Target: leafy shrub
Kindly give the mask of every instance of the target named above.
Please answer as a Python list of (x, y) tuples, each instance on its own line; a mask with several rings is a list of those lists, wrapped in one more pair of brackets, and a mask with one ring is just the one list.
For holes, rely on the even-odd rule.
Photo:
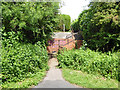
[[(65, 68), (67, 67), (72, 69), (84, 71), (88, 73), (95, 74), (100, 74), (108, 78), (111, 78), (116, 79), (120, 81), (120, 78), (118, 78), (118, 60), (119, 60), (118, 56), (114, 53), (113, 54), (109, 52), (108, 55), (106, 53), (96, 52), (89, 50), (90, 49), (85, 50), (79, 49), (81, 50), (77, 50), (73, 51), (75, 50), (68, 51), (64, 51), (64, 53), (59, 54), (57, 57), (58, 60), (60, 64), (59, 67)], [(120, 72), (119, 73), (120, 75)]]
[(40, 70), (41, 69), (46, 69), (48, 68), (47, 63), (48, 59), (48, 55), (46, 49), (42, 46), (39, 44), (31, 45), (33, 44), (20, 44), (19, 46), (15, 47), (11, 47), (7, 48), (9, 47), (2, 48), (2, 73), (3, 77), (2, 78), (3, 82), (7, 81), (11, 82), (9, 81), (18, 81), (28, 77), (30, 77)]
[[(35, 74), (41, 69), (46, 69), (48, 68), (47, 64), (48, 58), (47, 52), (44, 46), (41, 46), (50, 38), (51, 34), (54, 29), (56, 24), (57, 24), (56, 19), (56, 17), (58, 13), (59, 6), (59, 2), (53, 3), (55, 2), (40, 2), (42, 3), (36, 2), (2, 2), (2, 25), (3, 23), (2, 28), (0, 35), (1, 33), (2, 38), (0, 36), (0, 39), (2, 39), (2, 63), (2, 78), (3, 82), (7, 81), (11, 82), (12, 81), (18, 81), (28, 77), (32, 77)], [(39, 41), (43, 43), (41, 43), (37, 42)], [(0, 63), (1, 65), (1, 61)]]
[(78, 18), (78, 22), (77, 20), (72, 24), (73, 30), (78, 30), (82, 31), (82, 35), (84, 39), (88, 44), (88, 48), (92, 49), (93, 50), (99, 49), (97, 50), (105, 52), (110, 51), (112, 51), (113, 47), (116, 52), (120, 47), (120, 35), (119, 31), (120, 25), (120, 19), (119, 15), (120, 11), (120, 2), (91, 2), (89, 5), (89, 9), (87, 10), (85, 10), (81, 13), (80, 14)]
[(68, 15), (64, 14), (60, 14), (58, 17), (59, 21), (59, 24), (57, 26), (58, 30), (62, 30), (63, 32), (63, 24), (65, 24), (65, 29), (66, 31), (70, 30), (71, 17)]
[(48, 39), (49, 39), (50, 36), (52, 31), (54, 30), (55, 26), (55, 24), (57, 24), (56, 20), (58, 12), (59, 6), (59, 2), (2, 2), (2, 29), (3, 27), (2, 35), (3, 39), (7, 39), (11, 36), (16, 39), (20, 42), (27, 42), (34, 43), (38, 41), (44, 41)]
[(71, 25), (74, 32), (78, 32), (79, 30), (79, 23), (77, 18), (75, 21), (73, 21)]

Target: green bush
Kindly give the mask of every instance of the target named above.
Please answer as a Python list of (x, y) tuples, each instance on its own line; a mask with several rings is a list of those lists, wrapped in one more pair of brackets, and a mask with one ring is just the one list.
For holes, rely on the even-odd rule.
[[(40, 2), (42, 3), (36, 2), (2, 2), (1, 7), (2, 5), (2, 24), (1, 35), (0, 39), (2, 39), (2, 54), (0, 60), (2, 57), (2, 78), (3, 82), (19, 81), (25, 79), (23, 78), (31, 77), (35, 74), (41, 69), (46, 69), (49, 67), (47, 65), (48, 57), (46, 49), (44, 46), (41, 46), (45, 43), (46, 44), (48, 39), (49, 39), (57, 23), (56, 21), (59, 7), (59, 2), (53, 3), (55, 2)], [(38, 42), (40, 41), (41, 43)], [(1, 61), (0, 63), (1, 65)]]
[(75, 21), (73, 21), (71, 25), (74, 32), (78, 32), (79, 30), (79, 23), (77, 18)]
[(31, 45), (33, 44), (20, 44), (19, 46), (15, 47), (11, 47), (7, 48), (9, 47), (2, 48), (2, 73), (3, 77), (2, 78), (3, 82), (7, 81), (8, 82), (15, 81), (19, 81), (25, 79), (23, 78), (31, 77), (41, 69), (48, 69), (47, 60), (48, 62), (48, 56), (47, 52), (45, 48), (39, 44)]
[(82, 14), (81, 12), (78, 18), (78, 21), (74, 21), (74, 24), (73, 22), (72, 26), (75, 31), (76, 29), (82, 31), (82, 35), (84, 39), (88, 44), (88, 48), (92, 49), (93, 50), (99, 49), (97, 50), (105, 52), (112, 51), (113, 48), (115, 51), (119, 50), (120, 44), (120, 32), (119, 34), (120, 26), (120, 19), (119, 15), (120, 11), (120, 2), (92, 2), (88, 5), (89, 7), (89, 9), (82, 11)]
[(70, 30), (71, 17), (68, 15), (64, 14), (60, 14), (58, 17), (59, 21), (59, 24), (57, 26), (58, 30), (62, 31), (61, 30), (63, 31), (63, 24), (65, 24), (65, 30), (68, 31)]
[(58, 23), (56, 22), (59, 6), (59, 2), (2, 2), (1, 7), (2, 5), (2, 30), (2, 39), (9, 39), (10, 36), (20, 42), (25, 42), (34, 43), (38, 41), (43, 41), (47, 42), (47, 41), (49, 38), (55, 27), (55, 25)]
[[(77, 50), (73, 51), (75, 50), (68, 51), (64, 51), (64, 53), (59, 54), (57, 57), (58, 60), (60, 64), (59, 67), (66, 68), (70, 68), (72, 69), (84, 71), (88, 73), (95, 74), (100, 74), (104, 76), (104, 77), (116, 79), (120, 81), (120, 78), (118, 76), (118, 63), (119, 57), (115, 54), (117, 53), (113, 53), (113, 54), (109, 52), (108, 55), (105, 53), (97, 52), (89, 50), (90, 49), (85, 50), (79, 49), (81, 50)], [(119, 73), (120, 75), (120, 72)]]

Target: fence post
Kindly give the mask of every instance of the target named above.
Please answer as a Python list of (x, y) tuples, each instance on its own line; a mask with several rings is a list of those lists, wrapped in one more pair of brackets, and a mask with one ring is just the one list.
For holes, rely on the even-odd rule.
[(63, 32), (65, 32), (65, 24), (63, 24)]

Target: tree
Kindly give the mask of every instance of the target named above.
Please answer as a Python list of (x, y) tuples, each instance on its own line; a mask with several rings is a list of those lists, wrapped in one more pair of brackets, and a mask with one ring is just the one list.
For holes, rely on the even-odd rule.
[(71, 18), (69, 15), (61, 14), (60, 14), (58, 18), (59, 18), (59, 20), (58, 29), (63, 30), (63, 24), (65, 24), (65, 28), (67, 31), (70, 30), (70, 26)]
[(2, 5), (2, 14), (3, 18), (2, 20), (3, 24), (2, 35), (3, 38), (2, 38), (4, 42), (2, 42), (6, 45), (7, 42), (14, 43), (14, 39), (15, 40), (19, 42), (27, 42), (34, 43), (38, 41), (45, 42), (49, 38), (55, 27), (56, 21), (57, 16), (59, 7), (59, 3), (51, 2), (18, 2), (3, 2)]
[(89, 4), (89, 8), (90, 7), (88, 10), (84, 10), (79, 16), (78, 22), (79, 20), (79, 26), (80, 30), (83, 30), (83, 34), (84, 40), (86, 40), (88, 44), (88, 47), (94, 50), (98, 49), (99, 50), (104, 52), (105, 51), (111, 51), (113, 49), (118, 50), (120, 46), (119, 47), (120, 43), (120, 34), (119, 30), (120, 26), (120, 19), (119, 15), (120, 11), (119, 12), (120, 8), (120, 2), (117, 2), (113, 3), (115, 2), (110, 3), (104, 2), (93, 2)]
[(77, 19), (73, 21), (71, 25), (74, 32), (78, 32), (79, 30), (79, 24), (78, 19)]

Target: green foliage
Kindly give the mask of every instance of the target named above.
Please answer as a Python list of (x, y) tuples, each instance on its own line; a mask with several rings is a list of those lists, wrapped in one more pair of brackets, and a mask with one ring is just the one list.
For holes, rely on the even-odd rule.
[[(57, 17), (59, 7), (59, 3), (57, 2), (2, 2), (2, 34), (1, 32), (2, 38), (2, 50), (1, 48), (2, 56), (1, 54), (2, 62), (2, 79), (4, 83), (14, 81), (14, 82), (23, 80), (26, 78), (34, 76), (40, 69), (43, 70), (43, 69), (47, 70), (48, 68), (47, 64), (48, 58), (47, 52), (45, 46), (45, 45), (51, 34), (55, 28), (55, 26), (57, 23), (56, 19)], [(1, 36), (0, 38), (1, 40)]]
[(120, 35), (119, 31), (120, 25), (120, 19), (119, 15), (120, 11), (120, 2), (114, 2), (110, 3), (104, 2), (92, 2), (89, 4), (89, 8), (88, 10), (84, 10), (79, 16), (78, 20), (79, 26), (79, 30), (83, 31), (83, 35), (84, 39), (87, 43), (89, 48), (93, 50), (99, 49), (97, 50), (105, 52), (109, 51), (112, 51), (113, 47), (115, 49), (113, 50), (118, 50), (120, 46)]
[(7, 42), (6, 40), (9, 39), (9, 42), (13, 43), (14, 42), (10, 42), (14, 39), (20, 42), (27, 42), (34, 43), (38, 41), (45, 42), (47, 41), (50, 36), (52, 31), (54, 30), (56, 22), (56, 18), (58, 11), (59, 7), (59, 3), (51, 2), (2, 2), (2, 9), (3, 23), (2, 21), (3, 27), (2, 34), (4, 41), (5, 39), (5, 43)]
[(48, 55), (46, 49), (45, 49), (40, 45), (34, 44), (36, 45), (28, 44), (20, 44), (20, 45), (14, 48), (15, 47), (6, 47), (2, 49), (2, 73), (3, 77), (2, 78), (3, 82), (5, 81), (9, 82), (14, 81), (18, 81), (28, 77), (32, 77), (32, 75), (33, 75), (41, 69), (45, 69), (47, 70), (48, 68), (47, 63), (48, 59)]
[(57, 28), (61, 31), (63, 31), (63, 24), (65, 24), (65, 29), (66, 31), (70, 30), (70, 26), (71, 18), (69, 15), (61, 14), (58, 16), (59, 20), (58, 27)]
[(79, 23), (77, 18), (75, 21), (73, 21), (71, 25), (74, 32), (78, 32), (79, 30)]
[(104, 77), (116, 79), (120, 81), (120, 78), (117, 76), (120, 75), (120, 71), (118, 75), (118, 60), (120, 60), (120, 58), (115, 54), (117, 53), (113, 53), (113, 54), (109, 52), (108, 55), (104, 53), (96, 52), (89, 50), (90, 49), (85, 50), (79, 49), (81, 50), (77, 50), (73, 51), (75, 50), (68, 51), (64, 51), (64, 53), (59, 54), (57, 58), (60, 64), (60, 67), (64, 68), (65, 67), (72, 68), (70, 69), (80, 70), (88, 73), (95, 74), (100, 74), (104, 76)]
[[(48, 70), (48, 63), (47, 65), (48, 59), (48, 55), (46, 49), (47, 48), (43, 48), (45, 47), (39, 43), (41, 42), (38, 42), (34, 45), (27, 43), (29, 44), (23, 43), (21, 43), (15, 42), (14, 46), (10, 46), (10, 45), (6, 47), (2, 47), (1, 53), (2, 52), (1, 56), (2, 62), (1, 64), (2, 68), (2, 81), (3, 83), (10, 82), (17, 82), (25, 79), (26, 78), (30, 78), (34, 76), (38, 71), (39, 73), (39, 70)], [(16, 47), (15, 45), (16, 43)]]
[[(31, 77), (24, 80), (20, 82), (10, 82), (9, 84), (9, 82), (2, 84), (2, 89), (7, 88), (16, 88), (14, 89), (19, 88), (19, 90), (21, 90), (24, 88), (31, 88), (31, 86), (36, 85), (41, 81), (42, 81), (43, 77), (47, 74), (44, 73), (46, 72), (42, 70), (41, 72), (41, 70), (35, 74)], [(32, 88), (33, 88), (33, 87), (32, 86)], [(20, 88), (21, 88), (22, 89), (20, 89)]]

